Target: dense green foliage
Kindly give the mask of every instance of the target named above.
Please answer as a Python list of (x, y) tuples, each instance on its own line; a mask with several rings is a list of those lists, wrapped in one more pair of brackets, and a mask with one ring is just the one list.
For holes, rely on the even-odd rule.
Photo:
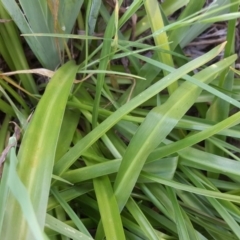
[(239, 0), (167, 0), (163, 1), (151, 0), (78, 0), (68, 1), (50, 0), (28, 1), (0, 0), (0, 60), (2, 64), (0, 75), (0, 110), (1, 114), (0, 143), (0, 163), (2, 171), (0, 190), (0, 239), (10, 240), (14, 239), (39, 240), (45, 239), (58, 240), (82, 239), (135, 240), (179, 239), (184, 240), (229, 240), (240, 239), (240, 208), (239, 183), (240, 175), (239, 140), (240, 136), (239, 87), (237, 56), (238, 46), (235, 41), (239, 4)]

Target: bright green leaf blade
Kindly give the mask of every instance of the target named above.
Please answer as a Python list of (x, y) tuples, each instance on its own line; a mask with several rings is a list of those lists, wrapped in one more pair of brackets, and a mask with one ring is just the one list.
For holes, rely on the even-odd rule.
[(87, 149), (122, 118), (124, 116), (141, 104), (160, 92), (170, 84), (186, 74), (190, 71), (198, 66), (200, 66), (211, 59), (219, 53), (222, 49), (223, 45), (220, 45), (204, 55), (192, 61), (180, 68), (175, 71), (151, 86), (141, 94), (140, 94), (121, 107), (104, 121), (100, 124), (97, 127), (81, 140), (60, 159), (54, 168), (54, 172), (56, 175), (60, 175), (69, 168), (83, 152)]
[(68, 237), (74, 240), (80, 240), (78, 239), (85, 240), (93, 240), (93, 238), (89, 237), (86, 235), (66, 224), (48, 214), (47, 213), (45, 226), (51, 229)]
[(141, 210), (136, 203), (132, 198), (129, 198), (128, 203), (127, 201), (126, 207), (128, 210), (132, 215), (138, 224), (141, 228), (142, 230), (148, 238), (149, 239), (154, 240), (158, 240), (158, 237), (155, 231), (145, 216), (142, 212)]
[(140, 175), (145, 178), (167, 186), (181, 190), (190, 192), (201, 195), (215, 198), (222, 199), (228, 201), (234, 202), (238, 202), (240, 201), (240, 197), (239, 196), (223, 193), (211, 191), (209, 190), (201, 189), (183, 184), (174, 181), (161, 179), (159, 177), (155, 177), (149, 174), (143, 173)]
[[(188, 82), (185, 82), (171, 95), (168, 101), (150, 111), (145, 120), (133, 137), (128, 147), (124, 156), (114, 184), (115, 188), (115, 192), (121, 210), (126, 202), (136, 182), (145, 161), (149, 154), (154, 150), (176, 125), (186, 112), (193, 104), (198, 96), (201, 92), (201, 89), (194, 85)], [(195, 78), (207, 83), (211, 81), (217, 72), (212, 71), (210, 75), (205, 74), (206, 69), (195, 75)], [(214, 66), (212, 66), (213, 70)]]
[(123, 229), (122, 222), (116, 199), (114, 195), (112, 187), (109, 178), (106, 176), (94, 179), (94, 186), (100, 213), (103, 226), (105, 234), (107, 239), (125, 240), (125, 235)]
[(61, 205), (68, 215), (73, 221), (76, 226), (79, 230), (80, 231), (84, 234), (90, 237), (91, 237), (90, 233), (88, 231), (85, 226), (84, 226), (82, 222), (73, 210), (69, 205), (61, 196), (57, 189), (54, 188), (50, 190), (54, 196), (58, 201)]
[(189, 240), (191, 239), (188, 232), (187, 226), (187, 222), (184, 218), (183, 212), (177, 200), (175, 191), (171, 188), (168, 188), (169, 196), (171, 202), (174, 210), (175, 219), (176, 227), (177, 225), (178, 235), (180, 240)]
[[(10, 192), (10, 194), (7, 193), (7, 197), (9, 198), (9, 196), (14, 197), (18, 203), (19, 203), (18, 208), (22, 210), (24, 218), (25, 218), (33, 234), (35, 240), (43, 240), (48, 238), (45, 238), (37, 220), (29, 195), (26, 188), (20, 179), (16, 170), (16, 168), (18, 161), (15, 150), (16, 152), (15, 146), (10, 149), (9, 158), (7, 162), (8, 167), (5, 168), (10, 171), (7, 174), (7, 180), (5, 188), (9, 188)], [(3, 224), (1, 227), (1, 237), (4, 239), (11, 239), (11, 233), (9, 236), (9, 225), (7, 225), (6, 216), (7, 215), (3, 215)], [(16, 137), (14, 136), (9, 139), (9, 144), (16, 144)], [(22, 231), (18, 231), (18, 236), (21, 236)], [(5, 203), (3, 206), (7, 207)], [(4, 186), (1, 186), (2, 190)], [(6, 198), (3, 200), (7, 200)]]
[[(68, 62), (59, 69), (54, 75), (47, 87), (44, 94), (39, 103), (27, 129), (24, 135), (18, 155), (19, 162), (18, 169), (18, 173), (21, 180), (25, 186), (31, 199), (37, 219), (41, 228), (43, 228), (45, 220), (45, 216), (51, 180), (56, 148), (65, 108), (72, 84), (78, 69), (74, 62)], [(14, 220), (16, 224), (20, 229), (16, 229), (16, 231), (12, 231), (8, 228), (7, 232), (12, 240), (20, 237), (24, 239), (31, 239), (30, 230), (26, 224), (21, 211), (18, 207), (17, 203), (13, 198), (9, 197), (8, 202), (10, 211), (8, 213), (8, 217), (4, 218), (5, 224), (10, 224)]]

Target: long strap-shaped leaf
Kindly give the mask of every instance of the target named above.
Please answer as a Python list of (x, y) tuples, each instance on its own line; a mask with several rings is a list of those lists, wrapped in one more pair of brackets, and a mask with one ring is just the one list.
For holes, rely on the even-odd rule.
[(218, 46), (202, 56), (188, 63), (170, 74), (154, 84), (143, 92), (137, 96), (132, 99), (121, 107), (104, 121), (100, 124), (82, 139), (72, 148), (55, 164), (54, 168), (54, 172), (56, 175), (60, 175), (77, 160), (78, 157), (96, 141), (113, 126), (123, 118), (127, 114), (140, 105), (152, 97), (157, 94), (165, 88), (170, 84), (182, 77), (186, 75), (188, 72), (193, 70), (211, 60), (221, 52), (225, 45), (225, 43), (219, 46)]
[[(122, 209), (126, 203), (136, 182), (148, 155), (162, 142), (187, 111), (191, 107), (202, 90), (198, 86), (188, 82), (185, 82), (175, 91), (165, 103), (151, 110), (132, 139), (123, 157), (116, 179), (114, 186), (116, 196), (120, 209)], [(212, 81), (216, 75), (214, 71), (207, 76), (204, 70), (195, 75), (195, 78), (203, 82), (208, 83)], [(213, 76), (209, 76), (213, 73)]]
[[(39, 224), (42, 229), (44, 225), (49, 192), (55, 155), (56, 147), (64, 113), (67, 101), (73, 81), (78, 68), (74, 62), (70, 61), (57, 70), (47, 87), (43, 96), (37, 106), (36, 110), (23, 138), (18, 157), (19, 160), (18, 173), (21, 180), (25, 186), (29, 194)], [(21, 209), (18, 204), (17, 200), (11, 195), (8, 196), (7, 210), (4, 217), (4, 225), (7, 226), (1, 233), (2, 235), (4, 231), (4, 238), (0, 234), (0, 239), (10, 240), (15, 239), (21, 239), (30, 240), (34, 239), (25, 220)], [(14, 231), (12, 231), (11, 227), (14, 222)]]

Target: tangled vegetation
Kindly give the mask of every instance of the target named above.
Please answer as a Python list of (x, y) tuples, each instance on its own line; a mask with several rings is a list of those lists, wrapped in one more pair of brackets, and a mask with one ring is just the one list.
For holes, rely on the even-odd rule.
[(103, 240), (176, 240), (240, 240), (240, 159), (239, 155), (240, 121), (240, 90), (238, 53), (239, 48), (238, 17), (240, 0), (164, 0), (80, 0), (70, 1), (48, 0), (28, 1), (0, 0), (0, 124), (0, 157), (1, 173), (0, 196), (0, 239), (40, 240), (44, 239), (59, 240)]

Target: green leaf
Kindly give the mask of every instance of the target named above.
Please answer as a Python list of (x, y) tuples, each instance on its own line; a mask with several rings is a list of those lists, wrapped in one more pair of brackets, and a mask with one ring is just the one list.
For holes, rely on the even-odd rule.
[[(11, 16), (14, 21), (17, 25), (20, 30), (23, 34), (42, 33), (56, 33), (61, 32), (70, 33), (82, 4), (84, 0), (72, 1), (59, 1), (59, 4), (54, 2), (55, 6), (52, 6), (52, 1), (38, 0), (40, 1), (25, 1), (27, 0), (20, 1), (19, 6), (15, 0), (1, 0), (4, 6)], [(54, 70), (61, 61), (60, 57), (60, 51), (63, 50), (63, 43), (53, 38), (39, 38), (35, 36), (31, 38), (25, 38), (31, 49), (35, 55), (44, 67)]]
[[(19, 177), (25, 186), (31, 199), (36, 216), (41, 229), (43, 229), (51, 180), (56, 148), (63, 117), (68, 97), (78, 68), (74, 62), (69, 62), (64, 65), (55, 73), (47, 87), (38, 105), (34, 114), (24, 135), (18, 155), (19, 164), (18, 165), (18, 171)], [(5, 232), (9, 236), (9, 240), (18, 238), (27, 239), (32, 239), (29, 227), (24, 218), (23, 214), (16, 201), (13, 197), (9, 196), (7, 203), (9, 210), (4, 218), (4, 224), (11, 224), (13, 220), (16, 224), (16, 231), (12, 231), (9, 227), (1, 233)]]
[(68, 237), (74, 240), (80, 240), (78, 239), (85, 240), (92, 240), (94, 239), (90, 237), (77, 230), (70, 226), (51, 216), (52, 215), (47, 214), (46, 218), (46, 222), (45, 226), (51, 229)]
[(180, 68), (175, 71), (154, 84), (146, 90), (137, 96), (121, 107), (104, 121), (89, 133), (82, 139), (72, 148), (55, 164), (54, 169), (54, 174), (60, 175), (70, 167), (83, 152), (91, 146), (95, 142), (113, 126), (123, 118), (127, 114), (134, 109), (158, 93), (165, 88), (170, 84), (186, 74), (193, 69), (194, 69), (208, 61), (218, 54), (222, 49), (224, 45), (220, 45), (204, 55), (192, 61)]
[[(126, 151), (114, 184), (115, 192), (119, 205), (120, 209), (122, 209), (126, 202), (136, 182), (142, 168), (148, 156), (165, 138), (196, 100), (197, 96), (201, 93), (201, 89), (197, 86), (185, 81), (170, 97), (167, 102), (151, 110), (133, 137)], [(206, 69), (195, 75), (195, 79), (199, 79), (199, 81), (208, 83), (212, 81), (217, 72), (212, 71), (209, 75), (204, 74)], [(177, 71), (176, 71), (166, 77), (170, 80), (172, 75), (174, 76)], [(189, 65), (188, 71), (189, 71), (197, 66)], [(210, 68), (214, 69), (214, 65)], [(184, 67), (188, 65), (187, 63)]]
[[(0, 193), (1, 199), (1, 203), (2, 203), (0, 212), (4, 214), (1, 215), (1, 226), (0, 224), (1, 232), (1, 237), (4, 239), (11, 239), (11, 231), (8, 231), (9, 226), (4, 224), (6, 224), (4, 212), (7, 206), (7, 201), (9, 197), (14, 198), (19, 202), (20, 207), (32, 233), (33, 233), (34, 239), (38, 240), (42, 240), (47, 239), (43, 234), (36, 217), (28, 192), (26, 188), (20, 179), (18, 175), (16, 165), (17, 167), (18, 160), (16, 154), (16, 143), (17, 141), (15, 136), (12, 136), (9, 140), (9, 144), (12, 146), (9, 152), (9, 157), (6, 162), (4, 169), (4, 173), (3, 180), (1, 183), (1, 189)], [(19, 231), (18, 234), (22, 234)]]

